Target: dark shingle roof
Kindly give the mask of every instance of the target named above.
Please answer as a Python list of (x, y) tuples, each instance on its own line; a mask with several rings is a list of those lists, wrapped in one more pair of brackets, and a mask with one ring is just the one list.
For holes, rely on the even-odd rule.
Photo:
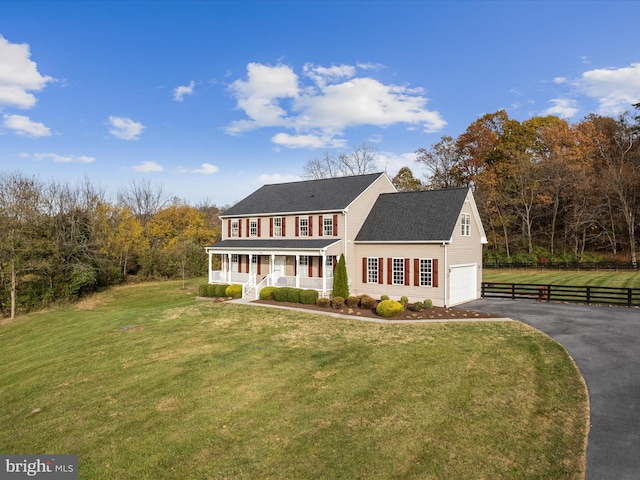
[(306, 249), (313, 250), (317, 250), (325, 248), (339, 241), (339, 238), (334, 237), (326, 239), (274, 239), (262, 240), (240, 239), (236, 240), (230, 239), (224, 240), (208, 246), (209, 249), (241, 249), (264, 250), (302, 250)]
[(384, 173), (371, 174), (276, 184), (265, 185), (260, 188), (224, 212), (224, 216), (253, 215), (292, 212), (337, 211), (345, 208)]
[(377, 200), (356, 237), (355, 241), (378, 241), (383, 242), (398, 241), (413, 242), (420, 241), (429, 242), (450, 241), (468, 191), (467, 187), (457, 189), (434, 190), (386, 194), (381, 194)]

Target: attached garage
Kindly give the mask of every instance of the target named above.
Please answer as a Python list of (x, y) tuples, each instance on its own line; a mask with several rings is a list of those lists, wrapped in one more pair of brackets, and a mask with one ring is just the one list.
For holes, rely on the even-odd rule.
[(450, 283), (449, 306), (454, 306), (458, 304), (477, 299), (477, 280), (478, 268), (477, 264), (465, 264), (463, 265), (454, 265), (450, 266)]

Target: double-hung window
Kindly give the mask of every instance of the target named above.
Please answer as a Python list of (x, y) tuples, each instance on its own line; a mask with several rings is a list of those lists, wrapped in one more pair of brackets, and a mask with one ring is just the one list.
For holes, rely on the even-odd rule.
[(299, 217), (299, 236), (305, 237), (309, 236), (309, 217)]
[(249, 228), (249, 235), (252, 237), (256, 237), (258, 234), (258, 223), (257, 219), (250, 219)]
[(378, 274), (379, 276), (378, 267), (378, 257), (367, 257), (367, 283), (371, 283), (378, 284)]
[(461, 235), (464, 236), (470, 236), (471, 216), (470, 214), (466, 213), (462, 213), (461, 216)]
[(392, 285), (404, 285), (404, 258), (392, 258)]
[(239, 220), (237, 219), (233, 220), (231, 220), (231, 229), (230, 236), (233, 237), (239, 237)]
[(431, 287), (433, 283), (432, 282), (433, 278), (432, 259), (419, 259), (419, 285), (424, 286)]
[(282, 217), (274, 217), (273, 220), (273, 236), (276, 237), (282, 237)]
[(323, 236), (333, 236), (334, 227), (333, 222), (333, 216), (331, 215), (327, 215), (323, 216)]

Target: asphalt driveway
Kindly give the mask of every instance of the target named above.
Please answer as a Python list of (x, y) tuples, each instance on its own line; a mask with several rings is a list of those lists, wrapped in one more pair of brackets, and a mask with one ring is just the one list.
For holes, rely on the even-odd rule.
[(529, 300), (482, 299), (464, 304), (464, 308), (496, 314), (524, 322), (545, 333), (563, 345), (574, 359), (588, 386), (590, 401), (590, 418), (591, 426), (588, 438), (586, 480), (636, 480), (640, 478), (640, 309), (632, 308), (543, 303)]

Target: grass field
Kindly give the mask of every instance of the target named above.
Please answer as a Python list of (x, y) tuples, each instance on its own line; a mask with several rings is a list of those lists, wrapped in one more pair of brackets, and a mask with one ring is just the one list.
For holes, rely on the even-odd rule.
[(502, 282), (513, 283), (548, 284), (578, 286), (604, 286), (628, 288), (640, 288), (640, 272), (618, 271), (566, 271), (535, 269), (495, 269), (485, 268), (483, 271), (483, 282)]
[(337, 319), (326, 316), (224, 303), (196, 302), (194, 281), (185, 292), (178, 281), (118, 287), (94, 296), (77, 305), (25, 316), (0, 326), (3, 367), (0, 371), (0, 453), (78, 453), (80, 479), (581, 479), (584, 475), (586, 434), (588, 427), (588, 397), (584, 383), (565, 350), (546, 336), (518, 322), (488, 322), (445, 324), (383, 324)]

